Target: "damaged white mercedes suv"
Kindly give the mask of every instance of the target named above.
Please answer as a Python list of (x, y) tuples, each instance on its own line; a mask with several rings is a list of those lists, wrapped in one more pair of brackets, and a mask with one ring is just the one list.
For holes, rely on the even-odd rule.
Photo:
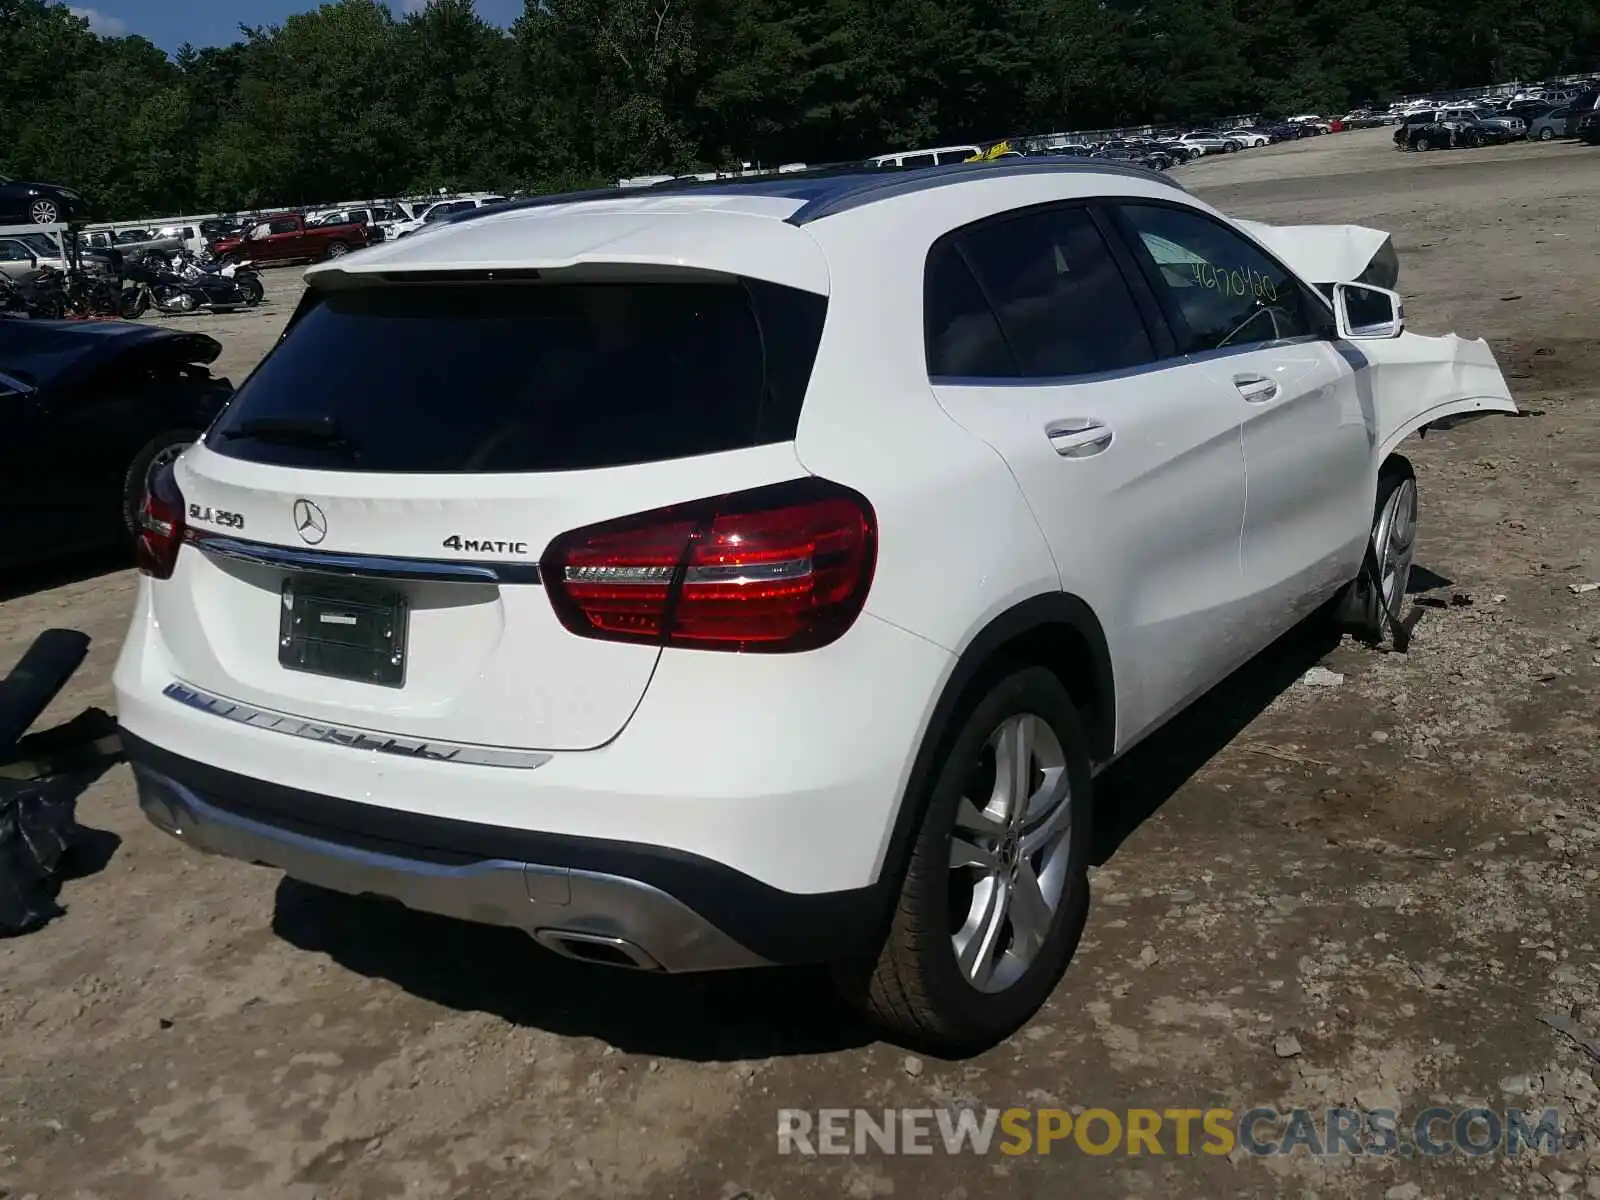
[(1385, 236), (1352, 227), (1272, 228), (1231, 221), (1159, 175), (1106, 162), (1014, 160), (907, 171), (857, 171), (554, 197), (482, 213), (315, 268), (287, 331), (202, 441), (153, 482), (140, 519), (141, 594), (114, 679), (125, 742), (148, 818), (195, 848), (273, 866), (325, 888), (389, 896), (418, 909), (520, 928), (567, 956), (660, 972), (830, 961), (846, 987), (899, 1032), (958, 1046), (991, 1043), (1029, 1018), (1065, 970), (1086, 915), (1090, 797), (1096, 773), (1294, 624), (1321, 608), (1382, 638), (1403, 595), (1417, 531), (1417, 486), (1399, 444), (1422, 429), (1516, 408), (1484, 343), (1404, 333), (1398, 296), (1369, 282)]

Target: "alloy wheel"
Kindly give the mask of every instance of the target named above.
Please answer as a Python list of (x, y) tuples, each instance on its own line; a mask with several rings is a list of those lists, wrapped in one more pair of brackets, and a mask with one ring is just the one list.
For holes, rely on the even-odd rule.
[(59, 206), (53, 201), (46, 198), (41, 198), (32, 202), (29, 207), (30, 218), (34, 224), (53, 224), (59, 221), (60, 213)]
[(1392, 618), (1398, 618), (1398, 609), (1405, 597), (1414, 559), (1418, 504), (1415, 480), (1407, 478), (1394, 489), (1379, 515), (1372, 541), (1377, 554), (1382, 605)]
[(950, 905), (953, 945), (960, 974), (978, 991), (993, 993), (1006, 990), (1025, 974), (1047, 942), (1069, 881), (1072, 799), (1065, 754), (1051, 726), (1036, 714), (1024, 713), (1005, 718), (985, 742), (958, 805), (950, 852)]

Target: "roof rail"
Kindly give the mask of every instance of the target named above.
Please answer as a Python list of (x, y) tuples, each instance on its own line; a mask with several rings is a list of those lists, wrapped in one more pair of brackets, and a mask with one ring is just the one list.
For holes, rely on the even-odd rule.
[(1039, 156), (999, 159), (978, 163), (959, 163), (901, 171), (891, 169), (857, 177), (852, 185), (809, 200), (788, 219), (798, 226), (884, 199), (964, 182), (980, 175), (985, 178), (1053, 174), (1110, 174), (1160, 183), (1182, 192), (1182, 185), (1163, 172), (1122, 161), (1065, 156)]
[(979, 177), (990, 178), (1062, 173), (1114, 175), (1158, 183), (1185, 192), (1181, 184), (1163, 172), (1121, 161), (1071, 156), (1038, 155), (927, 167), (878, 166), (856, 162), (779, 174), (708, 180), (679, 177), (649, 185), (626, 187), (611, 186), (514, 200), (453, 214), (442, 219), (441, 225), (476, 220), (496, 213), (596, 201), (621, 201), (656, 193), (746, 194), (788, 197), (802, 202), (787, 221), (801, 225), (884, 199), (964, 182)]

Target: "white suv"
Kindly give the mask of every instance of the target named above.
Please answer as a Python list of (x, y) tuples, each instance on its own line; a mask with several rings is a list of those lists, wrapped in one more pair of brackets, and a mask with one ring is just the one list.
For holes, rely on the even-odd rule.
[(194, 845), (348, 892), (386, 894), (416, 908), (526, 929), (547, 947), (584, 959), (669, 972), (830, 960), (846, 985), (900, 1031), (963, 1046), (991, 1042), (1028, 1018), (1065, 969), (1085, 917), (1094, 774), (1302, 618), (1331, 600), (1372, 634), (1399, 608), (1414, 547), (1417, 489), (1397, 444), (1424, 426), (1515, 407), (1484, 343), (1403, 333), (1393, 292), (1344, 284), (1361, 270), (1338, 226), (1246, 231), (1159, 174), (1103, 161), (1022, 160), (913, 171), (862, 170), (559, 197), (465, 219), (314, 268), (289, 329), (202, 441), (155, 480), (140, 520), (141, 591), (114, 683), (141, 804), (154, 824)]
[(417, 215), (410, 219), (396, 219), (388, 221), (385, 227), (387, 237), (396, 240), (408, 237), (431, 224), (452, 216), (479, 208), (506, 203), (507, 197), (496, 196), (462, 198), (439, 201), (425, 207), (413, 206)]

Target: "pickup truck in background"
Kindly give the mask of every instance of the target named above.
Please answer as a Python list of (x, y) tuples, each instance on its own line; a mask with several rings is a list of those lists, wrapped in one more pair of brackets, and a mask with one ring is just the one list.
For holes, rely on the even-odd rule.
[(279, 263), (296, 260), (318, 261), (339, 256), (367, 245), (369, 241), (367, 226), (358, 223), (310, 224), (299, 214), (280, 214), (260, 219), (241, 236), (220, 238), (210, 248), (217, 259), (224, 262), (248, 260), (255, 263)]

